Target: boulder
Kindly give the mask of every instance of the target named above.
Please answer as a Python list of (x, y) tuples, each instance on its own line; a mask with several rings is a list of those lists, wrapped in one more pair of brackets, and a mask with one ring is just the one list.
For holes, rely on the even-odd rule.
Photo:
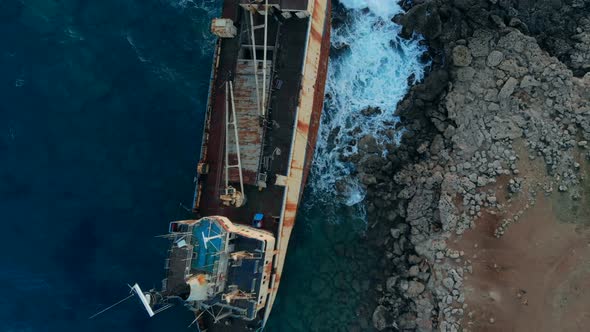
[(470, 65), (472, 61), (472, 57), (470, 49), (465, 46), (461, 45), (459, 45), (454, 48), (452, 52), (453, 62), (455, 66), (462, 67), (466, 67)]
[(415, 33), (422, 34), (426, 39), (431, 40), (438, 38), (440, 36), (442, 29), (442, 22), (437, 10), (429, 3), (422, 3), (414, 6), (404, 15), (396, 19), (397, 22), (403, 26), (402, 35), (407, 38), (409, 38)]
[(498, 97), (501, 103), (507, 101), (514, 91), (518, 84), (518, 80), (512, 77), (510, 77), (505, 83), (500, 91), (498, 95)]
[(399, 239), (403, 231), (398, 228), (393, 228), (389, 230), (391, 235), (394, 239)]
[(425, 285), (420, 282), (416, 281), (410, 281), (407, 289), (406, 294), (409, 297), (415, 297), (422, 293), (425, 289)]
[(389, 292), (394, 292), (398, 277), (396, 276), (390, 276), (386, 281), (386, 290)]
[(511, 119), (502, 119), (495, 117), (494, 125), (491, 127), (490, 132), (492, 139), (496, 140), (500, 140), (508, 138), (513, 139), (518, 138), (522, 136), (522, 129), (518, 127), (516, 123)]
[(416, 98), (421, 99), (425, 101), (434, 101), (440, 94), (448, 86), (449, 78), (448, 71), (440, 69), (432, 72), (425, 79), (423, 84), (417, 85), (414, 89), (414, 91)]
[(453, 289), (455, 283), (452, 278), (448, 277), (444, 279), (443, 278), (442, 284), (443, 282), (443, 286), (449, 290), (449, 291)]
[(520, 84), (520, 88), (525, 89), (531, 87), (533, 87), (540, 86), (540, 82), (539, 82), (533, 77), (529, 75), (527, 75), (523, 77)]
[(375, 138), (374, 137), (370, 135), (366, 135), (360, 139), (358, 143), (358, 147), (361, 152), (370, 153), (379, 153), (380, 149)]
[(491, 52), (490, 53), (487, 58), (486, 64), (490, 67), (495, 67), (499, 65), (504, 59), (504, 55), (502, 52), (495, 50)]
[(392, 315), (388, 311), (384, 306), (381, 305), (377, 306), (377, 307), (373, 313), (372, 318), (374, 328), (380, 331), (392, 326), (394, 324)]

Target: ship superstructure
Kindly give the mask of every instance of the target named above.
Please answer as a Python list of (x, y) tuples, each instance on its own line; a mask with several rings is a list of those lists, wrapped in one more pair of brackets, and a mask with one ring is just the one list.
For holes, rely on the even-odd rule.
[(162, 290), (158, 292), (160, 297), (150, 295), (150, 299), (158, 299), (150, 302), (151, 306), (164, 305), (162, 298), (176, 298), (185, 302), (198, 311), (206, 312), (218, 320), (230, 316), (251, 321), (255, 319), (258, 311), (266, 305), (271, 271), (260, 268), (273, 259), (274, 253), (275, 239), (272, 233), (239, 224), (234, 224), (225, 217), (213, 216), (194, 220), (171, 222), (168, 237), (172, 243), (166, 263), (166, 277), (162, 283)]
[(262, 329), (268, 318), (278, 290), (289, 239), (302, 193), (312, 160), (323, 103), (330, 37), (330, 0), (224, 0), (221, 17), (213, 20), (211, 30), (218, 38), (214, 59), (200, 158), (197, 169), (193, 210), (197, 219), (171, 222), (167, 237), (171, 243), (166, 264), (166, 276), (160, 289), (143, 293), (137, 284), (132, 287), (151, 316), (175, 303), (181, 303), (196, 314), (194, 326), (210, 331)]

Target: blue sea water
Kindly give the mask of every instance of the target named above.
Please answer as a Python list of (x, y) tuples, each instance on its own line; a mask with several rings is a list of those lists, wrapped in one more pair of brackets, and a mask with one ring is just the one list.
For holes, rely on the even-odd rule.
[[(147, 288), (158, 286), (163, 274), (166, 241), (154, 237), (167, 231), (167, 221), (191, 217), (184, 207), (191, 204), (194, 170), (199, 150), (214, 40), (208, 34), (210, 19), (219, 13), (220, 0), (0, 0), (0, 217), (1, 221), (0, 262), (0, 331), (185, 331), (192, 318), (184, 308), (173, 308), (149, 320), (137, 302), (131, 300), (91, 321), (88, 316), (128, 295), (127, 284), (137, 282)], [(358, 303), (363, 301), (377, 256), (364, 241), (362, 216), (348, 198), (327, 210), (324, 201), (312, 205), (318, 194), (329, 199), (330, 191), (323, 191), (342, 169), (331, 170), (333, 178), (320, 178), (321, 168), (314, 168), (295, 231), (279, 296), (268, 331), (341, 331), (354, 322)], [(337, 98), (339, 75), (359, 64), (358, 58), (346, 65), (352, 54), (334, 58), (327, 90)], [(380, 3), (375, 0), (345, 0), (354, 18), (373, 13), (362, 9)], [(325, 143), (329, 130), (322, 133), (316, 166), (335, 156)], [(419, 50), (410, 42), (402, 59), (418, 60)], [(391, 69), (403, 82), (412, 71)], [(394, 24), (384, 19), (381, 24), (395, 33)], [(362, 105), (340, 111), (354, 114)], [(404, 51), (382, 52), (384, 58)], [(335, 125), (325, 118), (321, 127)], [(337, 107), (328, 108), (328, 114), (336, 114)], [(346, 29), (335, 38), (346, 38)]]

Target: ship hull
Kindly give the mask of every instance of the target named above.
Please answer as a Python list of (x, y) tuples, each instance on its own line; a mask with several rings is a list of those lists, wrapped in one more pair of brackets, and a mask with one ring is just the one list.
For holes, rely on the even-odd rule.
[[(273, 66), (272, 89), (269, 100), (269, 118), (274, 126), (270, 132), (260, 136), (263, 148), (254, 151), (245, 158), (254, 158), (254, 153), (260, 153), (259, 165), (272, 158), (270, 165), (266, 165), (265, 172), (282, 179), (261, 190), (254, 185), (247, 185), (244, 191), (247, 198), (246, 206), (238, 208), (226, 207), (219, 199), (224, 188), (226, 135), (225, 114), (226, 93), (224, 86), (228, 78), (239, 74), (236, 56), (240, 46), (236, 41), (219, 39), (217, 44), (212, 71), (209, 98), (196, 183), (193, 210), (200, 217), (216, 215), (224, 216), (239, 224), (252, 225), (251, 219), (254, 214), (262, 213), (265, 217), (261, 227), (275, 235), (276, 243), (274, 259), (263, 268), (272, 272), (268, 296), (256, 322), (243, 322), (236, 320), (215, 324), (205, 317), (204, 324), (208, 331), (233, 331), (248, 330), (265, 324), (269, 316), (279, 288), (291, 233), (296, 220), (297, 211), (311, 167), (322, 113), (330, 47), (331, 5), (329, 0), (310, 0), (307, 4), (310, 15), (306, 20), (291, 19), (281, 23), (276, 32), (277, 49), (273, 51)], [(224, 0), (222, 17), (238, 22), (248, 18), (240, 17), (240, 7), (237, 0)], [(245, 172), (244, 178), (253, 183), (258, 175)], [(249, 137), (244, 134), (244, 141), (257, 140), (259, 136)], [(255, 126), (255, 123), (241, 124), (245, 126)], [(246, 145), (243, 149), (247, 151), (250, 147)]]

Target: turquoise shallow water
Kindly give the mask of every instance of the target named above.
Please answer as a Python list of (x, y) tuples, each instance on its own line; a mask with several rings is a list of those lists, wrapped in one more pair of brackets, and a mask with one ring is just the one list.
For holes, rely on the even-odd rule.
[[(157, 286), (162, 278), (166, 242), (153, 236), (166, 232), (168, 221), (190, 217), (183, 207), (190, 205), (195, 164), (197, 160), (210, 71), (213, 41), (208, 32), (210, 19), (219, 11), (219, 0), (0, 0), (0, 183), (0, 224), (3, 239), (0, 243), (0, 282), (4, 290), (0, 303), (0, 331), (184, 331), (192, 318), (184, 308), (173, 308), (149, 320), (138, 303), (130, 301), (94, 320), (87, 319), (90, 315), (125, 296), (128, 283), (138, 282), (146, 287)], [(359, 308), (366, 306), (377, 258), (364, 237), (364, 223), (357, 207), (347, 207), (346, 201), (314, 189), (327, 186), (312, 174), (296, 224), (277, 301), (267, 331), (341, 331), (367, 323), (358, 321)]]
[(359, 327), (364, 326), (358, 318), (362, 312), (362, 308), (370, 305), (372, 281), (377, 277), (376, 264), (378, 258), (376, 252), (371, 248), (363, 235), (365, 227), (364, 222), (358, 219), (357, 210), (343, 206), (336, 215), (310, 203), (309, 199), (311, 195), (308, 191), (304, 200), (304, 206), (300, 211), (290, 244), (289, 251), (277, 301), (274, 307), (268, 326), (268, 331), (347, 331), (354, 326)]

